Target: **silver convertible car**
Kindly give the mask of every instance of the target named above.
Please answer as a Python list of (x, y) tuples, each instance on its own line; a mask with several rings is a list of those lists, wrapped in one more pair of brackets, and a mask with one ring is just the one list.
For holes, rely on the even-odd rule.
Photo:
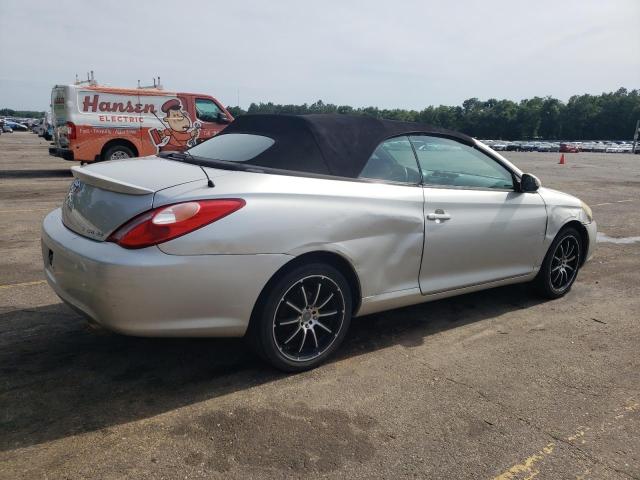
[(339, 115), (249, 115), (240, 117), (217, 136), (181, 153), (106, 162), (71, 169), (75, 178), (61, 207), (48, 215), (43, 223), (42, 250), (46, 278), (56, 294), (95, 323), (122, 334), (145, 336), (247, 336), (259, 354), (276, 367), (288, 371), (308, 370), (327, 359), (343, 340), (353, 317), (517, 282), (531, 282), (548, 298), (562, 297), (570, 289), (582, 264), (593, 254), (597, 230), (590, 208), (574, 196), (540, 187), (540, 182), (479, 142), (463, 134), (418, 124)]

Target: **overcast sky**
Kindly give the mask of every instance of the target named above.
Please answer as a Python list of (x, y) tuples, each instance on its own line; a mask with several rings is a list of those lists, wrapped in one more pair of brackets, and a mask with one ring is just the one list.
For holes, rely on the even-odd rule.
[(240, 105), (246, 108), (251, 102), (311, 103), (321, 98), (325, 103), (421, 109), (428, 105), (455, 105), (470, 97), (518, 99), (549, 95), (565, 100), (572, 94), (611, 91), (621, 87), (640, 88), (640, 0), (480, 0), (476, 1), (376, 0), (321, 0), (137, 1), (0, 0), (0, 107), (47, 110), (52, 85), (68, 83), (92, 69), (100, 83), (116, 86), (136, 86), (138, 78), (147, 84), (158, 74), (167, 90), (212, 94), (228, 105), (236, 105), (239, 89)]

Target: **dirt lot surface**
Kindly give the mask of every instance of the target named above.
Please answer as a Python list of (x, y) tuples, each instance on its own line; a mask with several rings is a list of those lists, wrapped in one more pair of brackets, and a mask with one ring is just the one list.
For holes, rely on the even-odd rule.
[[(69, 162), (47, 156), (47, 143), (28, 132), (0, 135), (0, 478), (84, 478), (386, 478), (617, 479), (640, 478), (640, 243), (600, 243), (595, 257), (582, 271), (571, 293), (552, 303), (534, 297), (526, 285), (502, 288), (357, 319), (338, 357), (317, 370), (297, 375), (282, 375), (255, 359), (240, 340), (129, 338), (89, 329), (83, 319), (60, 302), (42, 278), (38, 229), (45, 214), (60, 205), (70, 181)], [(537, 174), (545, 185), (577, 195), (592, 206), (600, 231), (611, 237), (640, 237), (640, 156), (617, 154), (567, 154), (567, 165), (560, 166), (557, 153), (506, 153), (521, 169)]]

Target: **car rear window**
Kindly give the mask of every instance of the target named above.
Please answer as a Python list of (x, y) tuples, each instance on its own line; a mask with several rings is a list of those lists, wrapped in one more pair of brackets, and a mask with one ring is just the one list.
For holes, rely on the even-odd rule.
[(193, 155), (207, 159), (228, 161), (235, 162), (246, 162), (256, 157), (271, 147), (275, 142), (272, 138), (253, 134), (236, 133), (232, 134), (219, 135), (190, 149), (189, 152)]
[[(285, 130), (275, 125), (269, 129), (264, 129), (260, 133), (242, 132), (228, 132), (224, 131), (216, 136), (190, 149), (189, 153), (206, 164), (209, 159), (212, 166), (221, 167), (216, 164), (216, 160), (239, 163), (246, 167), (258, 167), (286, 171), (326, 175), (330, 173), (316, 142), (310, 132), (305, 130)], [(227, 129), (234, 127), (232, 123)]]

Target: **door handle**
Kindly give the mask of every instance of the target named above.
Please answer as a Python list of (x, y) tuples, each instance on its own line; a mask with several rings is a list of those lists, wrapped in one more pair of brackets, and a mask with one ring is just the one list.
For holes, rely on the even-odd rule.
[(427, 214), (427, 219), (430, 220), (435, 220), (436, 222), (443, 221), (451, 219), (451, 216), (443, 210), (441, 209), (436, 209), (435, 212)]

